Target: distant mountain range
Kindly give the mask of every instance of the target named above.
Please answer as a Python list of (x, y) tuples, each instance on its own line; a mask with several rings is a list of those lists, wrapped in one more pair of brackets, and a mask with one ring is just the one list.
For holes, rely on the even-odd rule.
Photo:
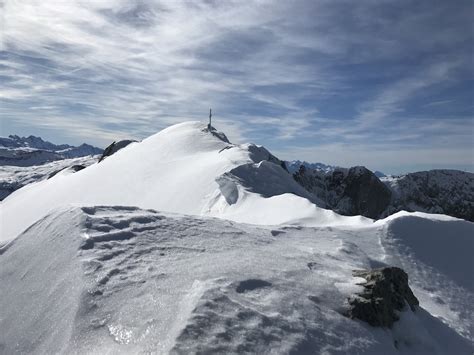
[(334, 170), (339, 167), (332, 165), (328, 165), (323, 163), (317, 162), (319, 163), (311, 163), (304, 161), (296, 160), (292, 160), (294, 161), (285, 161), (286, 166), (288, 171), (292, 174), (296, 172), (300, 169), (301, 166), (305, 166), (305, 167), (313, 170), (322, 172), (327, 173), (334, 171)]
[[(285, 161), (286, 166), (288, 171), (292, 174), (296, 173), (301, 168), (299, 167), (304, 166), (309, 169), (325, 173), (330, 173), (341, 167), (333, 165), (329, 165), (319, 162), (315, 163), (311, 163), (304, 161), (296, 160), (291, 161)], [(388, 176), (380, 171), (375, 171), (374, 174), (379, 178)]]
[(17, 166), (25, 166), (40, 165), (45, 163), (64, 159), (68, 159), (101, 154), (104, 150), (85, 143), (79, 146), (73, 146), (66, 144), (61, 144), (57, 145), (53, 143), (43, 140), (42, 138), (31, 135), (27, 137), (21, 137), (17, 135), (11, 135), (7, 137), (0, 137), (0, 165)]

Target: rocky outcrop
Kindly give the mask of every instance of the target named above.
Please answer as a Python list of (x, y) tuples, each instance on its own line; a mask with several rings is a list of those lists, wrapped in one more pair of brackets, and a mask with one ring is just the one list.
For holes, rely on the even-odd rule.
[(105, 159), (105, 158), (114, 154), (118, 151), (124, 148), (130, 144), (136, 142), (138, 142), (134, 140), (120, 140), (122, 141), (115, 142), (115, 141), (107, 147), (105, 149), (102, 155), (99, 160), (99, 162), (100, 162)]
[(393, 196), (391, 204), (381, 216), (384, 217), (401, 210), (426, 212), (444, 214), (464, 219), (469, 221), (474, 222), (474, 174), (467, 172), (443, 169), (410, 173), (402, 176), (382, 178), (382, 181), (393, 191)]
[(328, 173), (321, 171), (313, 170), (301, 165), (299, 170), (293, 174), (294, 179), (309, 191), (315, 195), (326, 203), (326, 207), (344, 215), (362, 215), (371, 218), (378, 218), (383, 211), (389, 206), (391, 199), (391, 190), (386, 186), (369, 170), (364, 167), (354, 167), (349, 169), (337, 168)]
[(53, 177), (58, 174), (58, 173), (67, 169), (72, 172), (77, 172), (84, 169), (86, 167), (83, 165), (78, 164), (74, 165), (71, 165), (73, 166), (63, 168), (55, 171), (50, 174), (49, 173), (48, 179), (52, 178)]
[(342, 180), (341, 185), (344, 190), (342, 195), (336, 206), (336, 210), (341, 211), (345, 214), (350, 215), (362, 215), (371, 218), (377, 218), (387, 207), (390, 203), (391, 197), (391, 192), (371, 171), (364, 167), (354, 167), (349, 169), (346, 177)]
[(420, 302), (414, 295), (408, 284), (408, 276), (402, 269), (395, 267), (386, 267), (379, 269), (354, 271), (353, 275), (357, 277), (365, 278), (366, 282), (360, 284), (364, 289), (362, 293), (357, 294), (349, 299), (349, 316), (354, 319), (359, 319), (368, 323), (373, 326), (390, 327), (399, 319), (398, 313), (406, 309), (407, 305), (411, 311), (415, 311)]
[(312, 169), (302, 163), (297, 171), (293, 173), (294, 179), (309, 192), (325, 202), (326, 207), (344, 215), (361, 215), (376, 219), (383, 218), (402, 210), (444, 214), (474, 222), (474, 174), (466, 172), (453, 170), (435, 170), (412, 173), (395, 177), (388, 176), (379, 178), (369, 170), (364, 167), (342, 168), (335, 168), (330, 171), (324, 171), (320, 169)]
[(217, 130), (213, 127), (213, 126), (209, 125), (201, 131), (206, 132), (208, 132), (226, 143), (230, 144), (230, 142), (227, 137), (224, 133)]

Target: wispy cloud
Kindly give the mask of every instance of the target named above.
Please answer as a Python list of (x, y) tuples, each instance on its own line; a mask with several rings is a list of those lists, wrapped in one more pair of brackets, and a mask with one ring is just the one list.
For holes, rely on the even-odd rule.
[[(462, 116), (453, 106), (466, 105), (466, 89), (458, 89), (472, 73), (470, 62), (473, 41), (470, 20), (473, 5), (468, 1), (450, 5), (442, 0), (425, 3), (413, 2), (279, 1), (141, 1), (119, 0), (24, 1), (6, 0), (0, 11), (3, 25), (0, 35), (0, 60), (2, 133), (46, 133), (60, 141), (62, 137), (104, 145), (112, 139), (121, 137), (142, 138), (170, 124), (189, 119), (205, 119), (208, 108), (213, 107), (219, 127), (227, 129), (234, 140), (253, 140), (281, 151), (299, 147), (312, 149), (329, 144), (368, 146), (373, 140), (384, 150), (380, 136), (403, 147), (414, 146), (422, 140), (426, 143), (435, 140), (419, 138), (439, 134), (425, 129), (422, 120), (430, 120), (430, 127), (444, 126), (448, 139), (458, 138), (452, 116), (464, 129), (472, 123), (472, 114)], [(425, 111), (443, 106), (443, 117)], [(465, 151), (469, 148), (463, 139), (458, 148)], [(332, 161), (329, 156), (314, 159)]]

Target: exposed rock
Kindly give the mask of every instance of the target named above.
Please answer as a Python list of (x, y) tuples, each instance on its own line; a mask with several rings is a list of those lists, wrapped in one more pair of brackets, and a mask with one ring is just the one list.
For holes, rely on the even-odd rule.
[(326, 203), (326, 207), (344, 215), (362, 215), (371, 218), (378, 218), (381, 213), (387, 208), (391, 200), (391, 190), (386, 186), (369, 170), (364, 167), (354, 167), (349, 169), (337, 168), (328, 173), (311, 169), (301, 164), (299, 171), (293, 174), (294, 179), (309, 191), (318, 197)]
[(85, 166), (83, 165), (77, 164), (75, 165), (71, 165), (73, 166), (63, 168), (55, 171), (50, 174), (49, 173), (48, 179), (52, 178), (53, 177), (60, 172), (66, 169), (68, 169), (74, 172), (80, 171), (81, 170), (85, 168)]
[(130, 144), (136, 142), (138, 142), (134, 140), (122, 140), (118, 142), (114, 142), (107, 147), (105, 149), (102, 155), (99, 160), (99, 162), (100, 162), (105, 159), (105, 158), (114, 154), (118, 151), (124, 148)]
[(354, 167), (349, 169), (347, 176), (342, 180), (341, 185), (345, 188), (341, 199), (336, 206), (336, 211), (341, 211), (349, 215), (362, 215), (371, 218), (376, 218), (386, 209), (390, 202), (391, 198), (391, 192), (371, 171), (364, 167)]
[(467, 172), (443, 169), (444, 170), (434, 170), (411, 173), (402, 176), (382, 178), (382, 180), (393, 192), (393, 197), (392, 202), (389, 207), (381, 216), (381, 218), (401, 210), (416, 211), (445, 214), (474, 222), (474, 174)]
[(294, 179), (309, 192), (325, 202), (326, 207), (344, 215), (361, 215), (376, 219), (383, 218), (402, 210), (444, 214), (474, 222), (474, 174), (455, 170), (434, 170), (418, 172), (395, 177), (391, 176), (378, 178), (376, 174), (363, 167), (355, 167), (348, 169), (338, 168), (328, 171), (310, 168), (307, 164), (301, 164), (298, 171), (293, 173)]
[(285, 161), (285, 167), (286, 165), (288, 171), (292, 174), (296, 172), (300, 169), (301, 166), (305, 166), (305, 167), (313, 170), (320, 171), (325, 173), (329, 173), (339, 168), (341, 168), (337, 166), (324, 164), (325, 163), (311, 163), (304, 161), (296, 160), (292, 160), (294, 161)]
[(386, 267), (379, 269), (354, 271), (353, 276), (365, 278), (367, 282), (359, 284), (365, 288), (362, 293), (358, 294), (353, 297), (349, 298), (350, 309), (348, 314), (352, 318), (356, 318), (366, 322), (373, 326), (390, 327), (399, 319), (398, 313), (406, 308), (406, 304), (410, 307), (411, 311), (415, 311), (420, 302), (414, 295), (408, 284), (408, 276), (402, 269), (395, 267)]
[(224, 133), (216, 130), (213, 126), (209, 125), (207, 127), (203, 129), (203, 132), (208, 132), (223, 141), (230, 144), (230, 142)]

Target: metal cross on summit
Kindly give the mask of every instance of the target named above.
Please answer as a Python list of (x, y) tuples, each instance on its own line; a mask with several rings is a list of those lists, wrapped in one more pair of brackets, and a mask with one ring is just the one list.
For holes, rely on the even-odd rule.
[(211, 125), (212, 114), (212, 110), (210, 107), (209, 116), (209, 121), (208, 128), (210, 131), (212, 126)]

